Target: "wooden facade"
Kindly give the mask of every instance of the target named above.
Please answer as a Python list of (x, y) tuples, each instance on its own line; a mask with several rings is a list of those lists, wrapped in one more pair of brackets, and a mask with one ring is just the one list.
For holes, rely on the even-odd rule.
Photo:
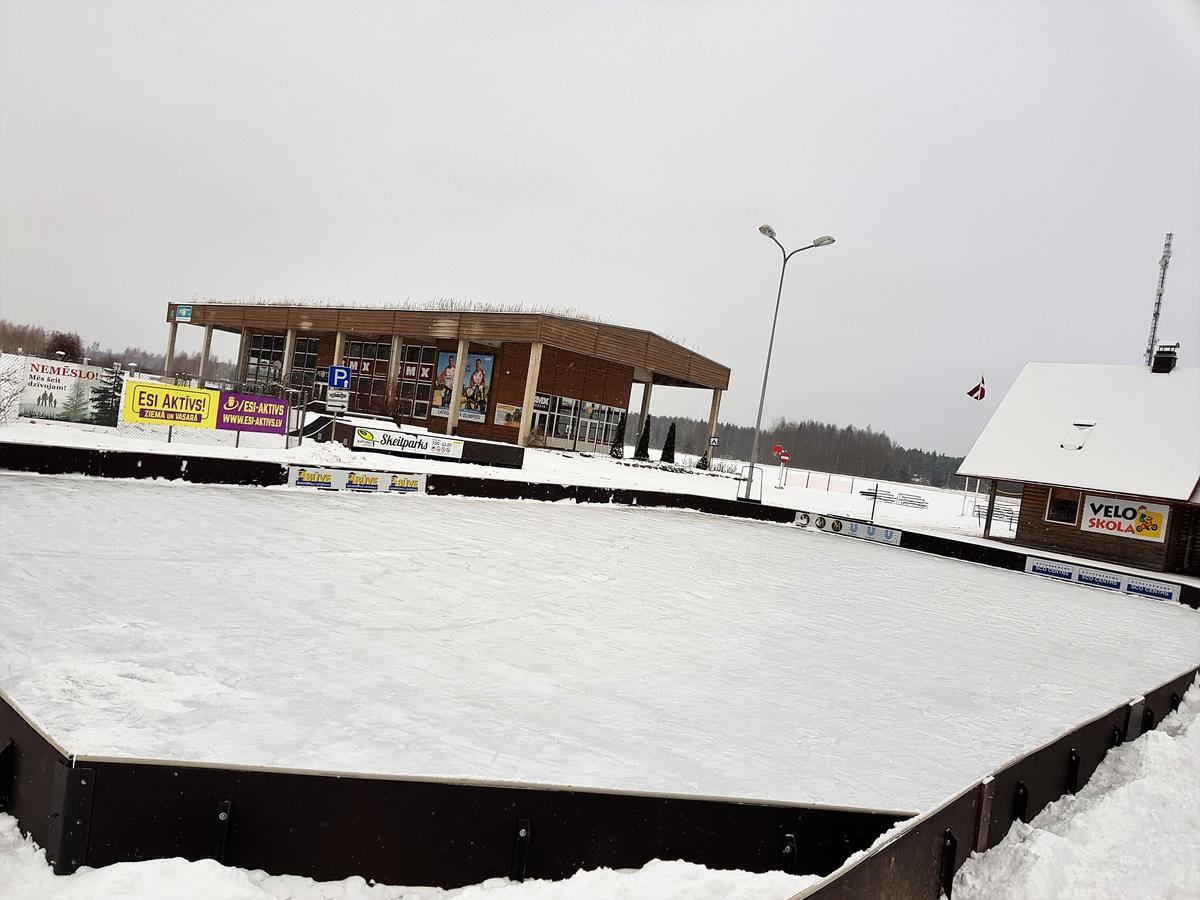
[[(1074, 525), (1047, 521), (1046, 515), (1052, 485), (1024, 484), (1014, 543), (1032, 548), (1161, 572), (1200, 573), (1200, 505), (1098, 491), (1081, 490), (1081, 496), (1101, 496), (1134, 503), (1153, 503), (1170, 507), (1164, 540), (1160, 542), (1135, 539), (1123, 536), (1084, 530), (1077, 521)], [(1081, 509), (1080, 516), (1086, 516), (1086, 510)]]
[[(349, 348), (361, 344), (394, 346), (397, 338), (403, 354), (416, 347), (426, 354), (436, 350), (435, 360), (458, 352), (460, 340), (467, 342), (467, 353), (493, 357), (485, 421), (469, 421), (460, 414), (454, 433), (467, 437), (515, 443), (522, 440), (519, 423), (511, 425), (513, 408), (523, 408), (533, 346), (542, 345), (535, 392), (555, 410), (522, 412), (547, 427), (531, 436), (549, 446), (571, 449), (596, 449), (616, 434), (615, 419), (628, 409), (633, 383), (709, 389), (716, 399), (728, 385), (730, 369), (687, 348), (646, 331), (554, 315), (533, 313), (466, 312), (241, 304), (169, 304), (167, 309), (173, 344), (176, 325), (183, 323), (242, 335), (238, 381), (256, 381), (247, 366), (260, 342), (274, 340), (276, 356), (292, 355), (280, 348), (316, 338), (315, 358), (308, 357), (308, 385), (314, 385), (313, 371), (333, 365), (368, 365), (372, 393), (365, 398), (352, 388), (350, 410), (393, 416), (399, 422), (443, 432), (449, 420), (433, 406), (418, 414), (421, 406), (405, 402), (397, 372), (401, 360), (375, 362), (355, 362)], [(560, 398), (569, 399), (577, 417), (566, 438), (561, 433)], [(299, 388), (290, 358), (285, 368), (269, 378)], [(384, 369), (388, 370), (386, 395), (376, 392)], [(580, 433), (590, 436), (590, 447), (580, 447)], [(190, 316), (179, 319), (178, 307), (190, 307)], [(339, 336), (342, 342), (341, 356), (335, 360)]]
[(313, 332), (385, 339), (397, 334), (415, 342), (465, 339), (494, 347), (506, 343), (536, 343), (635, 369), (634, 381), (723, 391), (728, 388), (730, 369), (679, 344), (643, 330), (542, 313), (427, 311), (378, 308), (287, 306), (283, 305), (207, 303), (183, 304), (169, 303), (166, 321), (175, 323), (177, 306), (191, 306), (191, 318), (185, 324), (211, 326), (216, 330), (239, 333), (248, 328), (257, 332), (282, 334), (293, 328), (300, 334)]

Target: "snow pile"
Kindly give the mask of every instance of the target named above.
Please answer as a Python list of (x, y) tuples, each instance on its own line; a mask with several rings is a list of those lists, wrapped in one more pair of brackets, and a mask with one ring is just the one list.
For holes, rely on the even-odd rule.
[(307, 878), (230, 868), (211, 860), (189, 862), (179, 858), (118, 864), (99, 869), (83, 868), (71, 876), (56, 877), (35, 844), (20, 835), (15, 818), (0, 813), (0, 900), (227, 900), (452, 900), (591, 900), (595, 898), (660, 900), (677, 897), (743, 900), (790, 897), (818, 880), (812, 876), (711, 870), (691, 863), (652, 861), (640, 870), (582, 870), (567, 880), (513, 882), (499, 878), (461, 889), (397, 887), (371, 884), (358, 877), (323, 883)]
[(996, 900), (1112, 898), (1200, 898), (1200, 680), (1188, 692), (1179, 710), (1164, 719), (1158, 729), (1110, 752), (1084, 788), (1051, 804), (1030, 823), (1016, 823), (1002, 842), (984, 855), (973, 854), (955, 878), (953, 900)]

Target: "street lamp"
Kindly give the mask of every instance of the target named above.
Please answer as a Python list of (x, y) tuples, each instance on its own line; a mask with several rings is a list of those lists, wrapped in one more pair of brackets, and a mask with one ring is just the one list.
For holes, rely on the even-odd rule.
[(765, 224), (759, 227), (759, 231), (775, 243), (781, 251), (783, 258), (776, 303), (767, 354), (759, 405), (753, 439), (748, 478), (746, 479), (745, 496), (741, 496), (737, 499), (752, 502), (752, 488), (755, 474), (762, 416), (771, 358), (784, 278), (788, 261), (796, 254), (804, 250), (834, 244), (835, 238), (827, 235), (815, 238), (811, 244), (788, 252), (779, 241), (772, 226)]

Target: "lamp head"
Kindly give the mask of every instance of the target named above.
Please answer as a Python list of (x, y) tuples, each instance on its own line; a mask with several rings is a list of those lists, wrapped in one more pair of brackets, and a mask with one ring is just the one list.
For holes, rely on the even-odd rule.
[(829, 235), (826, 235), (815, 238), (812, 243), (816, 247), (829, 245), (835, 243), (835, 238)]
[(758, 230), (765, 236), (772, 239), (776, 238), (776, 233), (772, 226), (765, 224), (760, 226)]

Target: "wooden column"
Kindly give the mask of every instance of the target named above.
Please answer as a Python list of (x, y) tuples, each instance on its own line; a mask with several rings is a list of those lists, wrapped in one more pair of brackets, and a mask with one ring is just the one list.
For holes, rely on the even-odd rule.
[(335, 335), (335, 343), (333, 360), (331, 366), (342, 366), (342, 359), (345, 347), (345, 332), (338, 330)]
[(997, 492), (997, 480), (993, 478), (990, 481), (988, 493), (988, 501), (984, 529), (984, 538), (990, 537)]
[(169, 324), (169, 333), (163, 375), (167, 376), (171, 375), (174, 365), (175, 347), (177, 334), (178, 322), (173, 319)]
[(401, 364), (400, 355), (402, 351), (403, 341), (400, 335), (392, 335), (387, 380), (387, 390), (386, 395), (387, 411), (390, 416), (395, 406), (397, 382)]
[(465, 369), (468, 346), (468, 341), (460, 338), (458, 342), (455, 364), (455, 380), (452, 392), (445, 434), (450, 435), (455, 434), (458, 424), (458, 415), (462, 397), (464, 380), (467, 374)]
[(652, 383), (648, 382), (643, 385), (643, 389), (637, 433), (633, 437), (633, 444), (636, 450), (642, 431), (645, 427), (649, 412), (652, 390)]
[(711, 442), (711, 438), (715, 437), (717, 432), (719, 410), (722, 394), (721, 389), (714, 389), (710, 411), (709, 436), (709, 444), (706, 450), (707, 463), (711, 466), (713, 454), (713, 447)]
[(211, 350), (211, 343), (213, 327), (210, 323), (204, 327), (204, 334), (201, 355), (199, 364), (198, 379), (203, 380), (207, 374), (208, 362)]
[(281, 373), (281, 381), (285, 386), (289, 385), (293, 364), (297, 332), (296, 328), (288, 328), (286, 334), (283, 362)]
[(536, 400), (537, 386), (543, 349), (543, 344), (539, 342), (531, 344), (529, 362), (521, 412), (521, 419), (519, 425), (518, 444), (523, 447), (527, 446), (534, 416), (534, 407)]
[(242, 330), (239, 352), (237, 374), (237, 379), (240, 383), (245, 381), (247, 371), (251, 338), (251, 333), (249, 327), (244, 327)]

